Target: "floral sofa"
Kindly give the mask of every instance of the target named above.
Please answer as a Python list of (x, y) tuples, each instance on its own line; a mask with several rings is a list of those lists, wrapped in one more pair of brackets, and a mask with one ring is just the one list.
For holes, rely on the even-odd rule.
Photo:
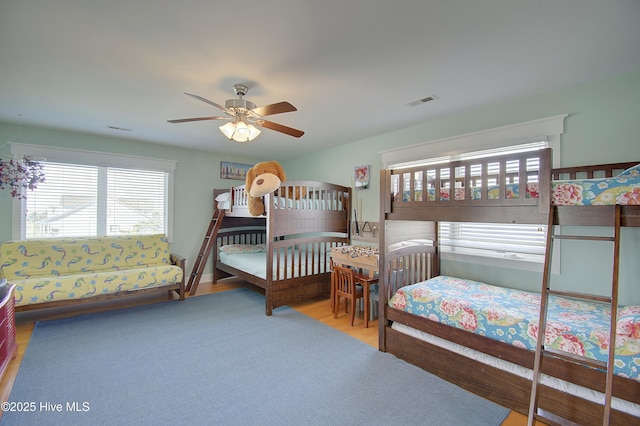
[(7, 241), (0, 244), (0, 277), (15, 285), (16, 310), (27, 310), (86, 302), (154, 291), (177, 291), (180, 300), (184, 300), (185, 291), (184, 274), (185, 261), (183, 257), (170, 253), (168, 241), (163, 234), (128, 236), (71, 238), (54, 238), (20, 241)]

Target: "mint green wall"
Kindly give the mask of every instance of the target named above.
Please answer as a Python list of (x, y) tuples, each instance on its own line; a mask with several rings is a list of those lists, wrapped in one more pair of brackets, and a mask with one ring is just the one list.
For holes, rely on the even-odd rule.
[[(355, 166), (371, 164), (371, 189), (356, 191), (364, 210), (361, 220), (378, 221), (380, 151), (551, 116), (568, 113), (562, 138), (562, 166), (640, 160), (640, 72), (619, 77), (585, 84), (459, 113), (372, 138), (321, 151), (304, 157), (281, 161), (289, 179), (313, 179), (351, 185)], [(189, 273), (212, 215), (211, 189), (218, 187), (226, 187), (240, 182), (219, 179), (219, 161), (254, 163), (263, 159), (243, 158), (162, 145), (5, 123), (0, 123), (0, 146), (7, 141), (64, 147), (176, 160), (174, 238), (172, 250), (187, 257)], [(563, 246), (561, 275), (553, 278), (563, 287), (591, 291), (608, 287), (611, 277), (608, 261), (598, 262), (596, 271), (583, 267), (594, 263), (586, 255), (592, 252), (603, 254), (608, 248), (587, 249)], [(443, 262), (443, 273), (464, 276), (503, 285), (512, 285), (515, 275), (519, 288), (539, 289), (539, 273), (485, 267), (480, 265)], [(622, 240), (621, 299), (626, 303), (640, 303), (640, 263), (636, 261), (640, 248), (640, 229), (626, 229)], [(0, 241), (11, 238), (11, 199), (6, 190), (0, 193)]]
[[(171, 160), (177, 161), (174, 180), (175, 189), (174, 208), (174, 231), (171, 246), (172, 251), (180, 254), (188, 259), (187, 272), (190, 272), (201, 245), (213, 213), (213, 204), (212, 189), (217, 188), (224, 188), (243, 183), (236, 180), (220, 179), (220, 161), (228, 161), (249, 164), (261, 161), (247, 157), (238, 157), (157, 144), (150, 144), (132, 140), (99, 136), (73, 132), (4, 123), (0, 122), (0, 146), (8, 141), (20, 143), (70, 148)], [(0, 241), (10, 240), (12, 236), (11, 223), (11, 204), (12, 200), (7, 191), (0, 191)], [(213, 266), (209, 262), (204, 274), (210, 274)], [(0, 153), (8, 154), (9, 146), (3, 146)]]
[[(561, 145), (562, 164), (555, 167), (640, 160), (640, 71), (636, 73), (561, 89), (538, 95), (475, 109), (423, 123), (415, 126), (282, 162), (289, 178), (322, 180), (350, 186), (354, 166), (369, 164), (373, 167), (371, 189), (357, 192), (362, 199), (364, 220), (377, 221), (379, 200), (379, 171), (381, 167), (381, 151), (502, 126), (568, 113)], [(606, 256), (610, 247), (569, 247), (564, 244), (561, 253), (561, 275), (553, 277), (558, 286), (586, 291), (604, 291), (611, 281), (610, 261), (594, 262), (587, 255), (593, 253)], [(518, 287), (539, 290), (540, 277), (538, 273), (486, 267), (478, 265), (443, 262), (443, 273), (464, 276), (503, 285), (511, 285), (514, 277), (518, 279)], [(636, 261), (640, 248), (640, 229), (625, 229), (622, 240), (623, 255), (620, 276), (621, 284), (620, 297), (626, 303), (640, 303), (640, 263)], [(584, 266), (598, 264), (595, 271)]]

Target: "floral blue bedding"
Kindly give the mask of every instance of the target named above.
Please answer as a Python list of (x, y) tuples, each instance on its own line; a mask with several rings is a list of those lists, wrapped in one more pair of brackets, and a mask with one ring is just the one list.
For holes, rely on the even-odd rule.
[[(614, 204), (629, 205), (640, 205), (640, 164), (621, 172), (617, 177), (608, 178), (563, 180), (553, 181), (551, 191), (552, 204), (562, 206), (610, 205)], [(455, 188), (450, 196), (448, 189), (442, 188), (440, 192), (440, 201), (447, 201), (453, 196), (457, 200), (465, 199), (465, 193), (464, 188)], [(519, 186), (515, 184), (506, 184), (505, 199), (519, 198)], [(539, 189), (538, 182), (527, 183), (527, 198), (537, 198)], [(481, 189), (477, 187), (469, 188), (470, 198), (474, 200), (481, 200)], [(487, 199), (497, 199), (499, 195), (499, 190), (497, 186), (488, 187)], [(414, 191), (414, 202), (423, 201), (422, 191)], [(429, 201), (435, 201), (435, 189), (431, 188), (427, 190)], [(410, 202), (410, 191), (403, 191), (403, 202)]]
[[(389, 306), (442, 323), (526, 349), (535, 350), (538, 328), (540, 294), (494, 286), (474, 281), (446, 276), (438, 276), (426, 281), (401, 288), (389, 301)], [(556, 349), (607, 362), (608, 358), (610, 306), (602, 303), (580, 301), (551, 295), (545, 343)], [(619, 307), (618, 314), (614, 374), (640, 381), (640, 306)]]
[(553, 204), (560, 206), (572, 206), (605, 205), (617, 204), (624, 205), (640, 205), (640, 174), (618, 177), (610, 178), (557, 181), (552, 181), (552, 191), (551, 195)]

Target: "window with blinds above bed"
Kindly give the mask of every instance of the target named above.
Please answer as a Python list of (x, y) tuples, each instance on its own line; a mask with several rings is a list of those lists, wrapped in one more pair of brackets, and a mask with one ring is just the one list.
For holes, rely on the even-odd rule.
[[(544, 254), (546, 225), (502, 224), (460, 222), (438, 222), (439, 245), (441, 252), (446, 253), (538, 263), (544, 263)], [(492, 149), (474, 151), (416, 161), (407, 162), (391, 165), (390, 168), (400, 171), (404, 168), (420, 166), (433, 166), (437, 168), (439, 164), (445, 164), (459, 160), (470, 160), (503, 154), (508, 154), (543, 149), (548, 145), (546, 138), (540, 138), (540, 140)], [(394, 181), (393, 193), (399, 193), (410, 186), (412, 178), (415, 191), (423, 190), (424, 183), (436, 176), (414, 176), (410, 173), (404, 173), (401, 180)], [(464, 169), (455, 169), (453, 178), (448, 168), (442, 168), (440, 175), (441, 183), (446, 189), (452, 185), (458, 186), (464, 176)], [(527, 163), (527, 170), (538, 170), (537, 158)], [(470, 168), (471, 177), (480, 176), (481, 171)], [(537, 182), (537, 176), (533, 175), (527, 179)], [(488, 175), (493, 174), (489, 166)], [(498, 169), (493, 172), (498, 176)], [(507, 165), (507, 175), (509, 172), (509, 165)], [(491, 185), (491, 179), (486, 184)]]

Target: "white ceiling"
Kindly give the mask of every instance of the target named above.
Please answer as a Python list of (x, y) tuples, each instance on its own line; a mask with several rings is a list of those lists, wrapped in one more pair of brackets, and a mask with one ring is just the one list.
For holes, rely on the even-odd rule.
[[(193, 0), (8, 0), (0, 2), (0, 120), (47, 126), (268, 159), (287, 159), (316, 150), (378, 135), (461, 111), (527, 96), (575, 84), (640, 70), (640, 0), (246, 0), (241, 2)], [(234, 96), (233, 83), (247, 83), (251, 89), (245, 98), (259, 106), (289, 100), (299, 111), (267, 117), (271, 120), (307, 132), (299, 139), (265, 129), (260, 137), (250, 144), (236, 144), (223, 138), (215, 121), (169, 124), (168, 119), (220, 115), (220, 110), (182, 94), (194, 93), (220, 104)], [(408, 103), (432, 95), (438, 99), (412, 108)], [(132, 131), (112, 130), (109, 126), (126, 128)]]

